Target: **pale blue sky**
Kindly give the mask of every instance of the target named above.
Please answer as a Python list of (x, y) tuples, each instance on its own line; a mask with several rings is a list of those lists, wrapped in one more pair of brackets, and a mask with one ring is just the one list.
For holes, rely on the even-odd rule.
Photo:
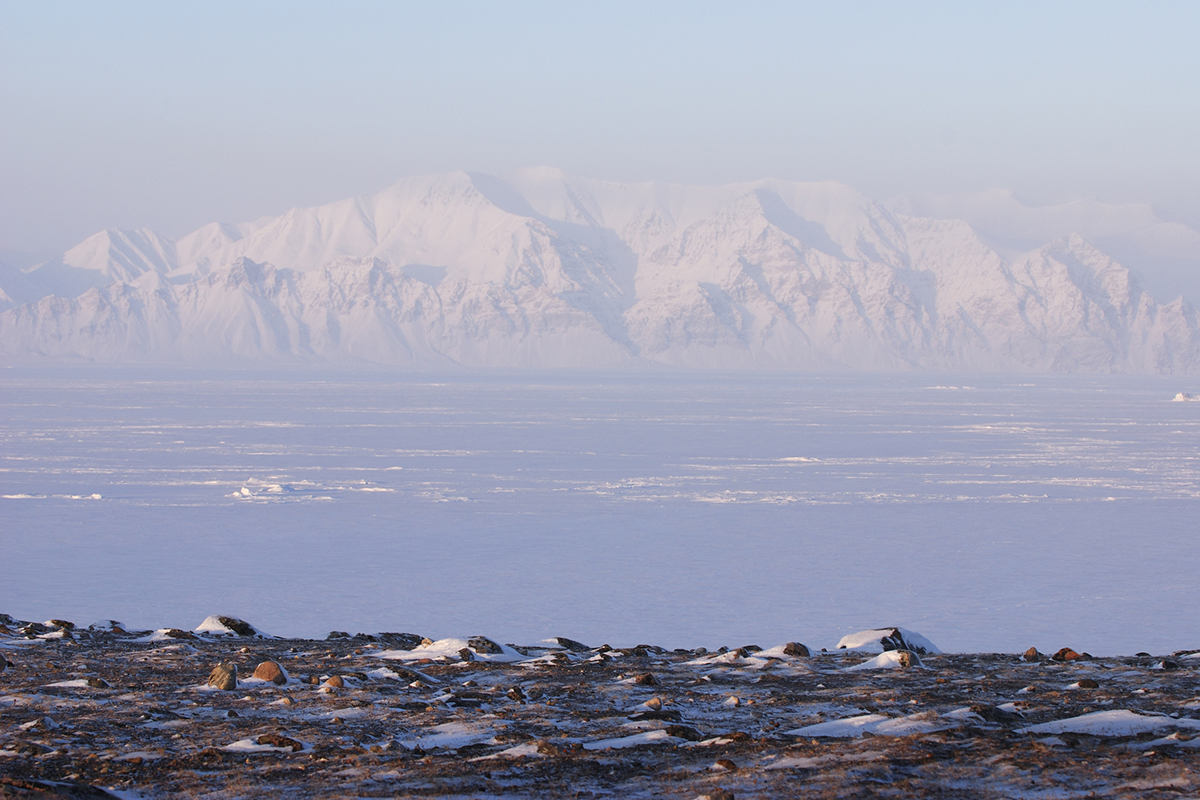
[(238, 221), (378, 189), (405, 175), (466, 169), (492, 172), (544, 164), (600, 178), (710, 183), (766, 177), (843, 180), (880, 199), (899, 194), (1007, 187), (1035, 203), (1083, 197), (1147, 201), (1196, 225), (1200, 209), (1200, 3), (623, 3), (308, 3), (0, 2), (0, 250), (59, 250), (104, 227), (150, 227), (175, 236), (212, 220)]

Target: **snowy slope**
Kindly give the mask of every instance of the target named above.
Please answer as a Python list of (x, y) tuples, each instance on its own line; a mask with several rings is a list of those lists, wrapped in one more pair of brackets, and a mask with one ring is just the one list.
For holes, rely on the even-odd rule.
[(1025, 204), (1009, 191), (990, 191), (956, 195), (901, 197), (888, 202), (890, 210), (908, 215), (965, 221), (995, 246), (1010, 254), (1034, 249), (1047, 242), (1075, 233), (1090, 239), (1107, 253), (1128, 264), (1136, 266), (1146, 287), (1161, 299), (1173, 299), (1181, 295), (1194, 301), (1200, 300), (1200, 232), (1181, 222), (1163, 218), (1151, 205), (1132, 203), (1108, 203), (1091, 199), (1040, 207)]
[(174, 242), (149, 231), (104, 231), (16, 281), (1, 276), (0, 353), (6, 360), (192, 361), (204, 363), (228, 359), (377, 363), (415, 366), (612, 366), (648, 362), (698, 367), (802, 369), (946, 369), (1117, 372), (1200, 372), (1200, 334), (1194, 309), (1181, 299), (1163, 306), (1149, 296), (1135, 275), (1082, 235), (1068, 233), (1023, 252), (999, 247), (965, 221), (898, 214), (841, 184), (768, 181), (716, 187), (622, 184), (577, 178), (541, 167), (502, 177), (463, 173), (404, 179), (377, 193), (237, 225), (213, 223)]

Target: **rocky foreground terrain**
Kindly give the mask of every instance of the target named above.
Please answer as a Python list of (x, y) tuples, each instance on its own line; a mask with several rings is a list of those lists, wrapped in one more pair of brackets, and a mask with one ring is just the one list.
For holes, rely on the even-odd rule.
[(1054, 654), (941, 654), (926, 640), (900, 629), (881, 629), (845, 638), (846, 650), (813, 652), (798, 642), (765, 649), (750, 646), (724, 651), (591, 647), (563, 638), (524, 648), (479, 637), (433, 641), (409, 634), (334, 634), (322, 641), (267, 638), (240, 620), (212, 616), (196, 631), (129, 632), (112, 623), (81, 629), (63, 621), (32, 623), (0, 617), (0, 797), (578, 797), (730, 798), (803, 796), (1070, 797), (1180, 797), (1200, 794), (1200, 652), (1096, 658), (1064, 648)]

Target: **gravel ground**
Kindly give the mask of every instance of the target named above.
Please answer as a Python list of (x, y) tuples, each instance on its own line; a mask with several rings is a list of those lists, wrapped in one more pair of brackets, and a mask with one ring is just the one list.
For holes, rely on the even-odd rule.
[[(798, 646), (710, 653), (643, 646), (616, 650), (559, 640), (565, 646), (503, 647), (482, 637), (418, 644), (420, 637), (349, 637), (315, 641), (165, 632), (82, 631), (3, 618), (0, 648), (8, 667), (0, 671), (0, 797), (427, 797), (912, 797), (1195, 797), (1200, 788), (1200, 658), (1195, 653), (1056, 661), (1039, 654), (918, 654), (893, 659), (882, 668), (850, 670), (875, 656), (855, 651), (804, 653)], [(221, 690), (207, 684), (215, 666), (236, 665), (237, 688)], [(282, 684), (251, 677), (265, 661), (280, 665)]]

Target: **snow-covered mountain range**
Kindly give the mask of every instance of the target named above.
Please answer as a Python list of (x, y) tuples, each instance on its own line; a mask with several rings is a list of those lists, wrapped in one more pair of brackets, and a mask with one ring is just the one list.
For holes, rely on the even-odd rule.
[[(240, 225), (212, 223), (175, 241), (148, 230), (101, 232), (31, 272), (0, 274), (0, 358), (8, 362), (63, 360), (217, 363), (271, 361), (525, 367), (622, 367), (648, 362), (706, 368), (909, 369), (1200, 373), (1200, 327), (1195, 309), (1182, 297), (1161, 303), (1144, 290), (1135, 273), (1077, 231), (1070, 214), (1008, 219), (1008, 239), (998, 242), (1000, 223), (972, 225), (929, 200), (899, 200), (885, 207), (840, 184), (766, 181), (717, 187), (613, 183), (579, 178), (541, 167), (505, 177), (460, 173), (406, 179), (375, 193)], [(1127, 241), (1165, 242), (1189, 259), (1191, 228), (1109, 223), (1103, 231), (1123, 230)], [(1020, 230), (1056, 235), (1033, 246), (1011, 231)], [(978, 200), (959, 206), (979, 217)]]

